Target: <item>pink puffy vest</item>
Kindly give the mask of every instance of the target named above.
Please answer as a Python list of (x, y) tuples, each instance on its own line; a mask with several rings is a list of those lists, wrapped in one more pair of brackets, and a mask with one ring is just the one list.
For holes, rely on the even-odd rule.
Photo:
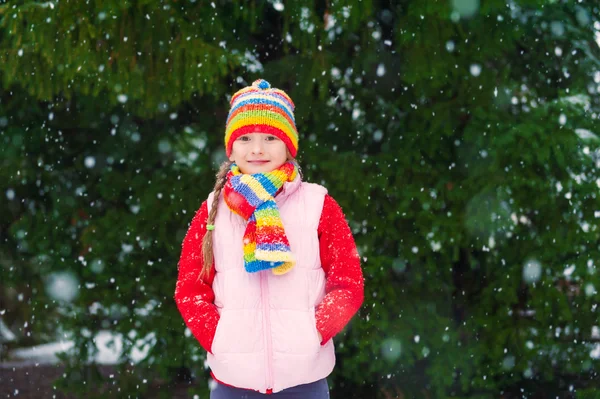
[[(301, 182), (299, 177), (292, 182), (285, 183), (281, 192), (275, 197), (296, 264), (290, 272), (280, 276), (275, 275), (269, 270), (250, 274), (244, 270), (242, 241), (247, 221), (230, 211), (222, 197), (219, 202), (213, 235), (213, 244), (216, 272), (212, 288), (215, 295), (215, 304), (220, 315), (212, 347), (212, 354), (208, 353), (207, 362), (217, 380), (236, 387), (251, 389), (266, 393), (269, 388), (274, 393), (293, 386), (313, 382), (328, 376), (334, 368), (335, 362), (334, 346), (332, 340), (321, 346), (316, 328), (315, 309), (325, 295), (325, 275), (320, 263), (319, 244), (317, 231), (327, 189), (319, 185)], [(212, 192), (208, 199), (209, 213), (213, 197)]]

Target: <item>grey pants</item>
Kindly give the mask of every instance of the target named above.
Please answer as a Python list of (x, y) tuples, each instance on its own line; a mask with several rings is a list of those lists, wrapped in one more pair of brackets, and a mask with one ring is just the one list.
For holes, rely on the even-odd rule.
[(329, 388), (326, 378), (311, 383), (295, 386), (273, 394), (269, 395), (250, 390), (231, 387), (218, 383), (216, 388), (210, 393), (210, 399), (266, 399), (270, 398), (287, 399), (329, 399)]

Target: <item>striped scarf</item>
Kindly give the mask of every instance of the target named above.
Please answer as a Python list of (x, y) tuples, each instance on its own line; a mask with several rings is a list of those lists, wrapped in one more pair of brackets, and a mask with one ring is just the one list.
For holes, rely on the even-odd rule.
[(230, 210), (244, 218), (248, 222), (243, 239), (244, 263), (246, 271), (255, 272), (272, 268), (273, 273), (279, 275), (284, 274), (291, 270), (295, 263), (274, 196), (285, 183), (294, 180), (298, 173), (297, 167), (291, 162), (287, 162), (277, 169), (267, 173), (243, 174), (235, 163), (231, 165), (224, 188), (224, 199)]

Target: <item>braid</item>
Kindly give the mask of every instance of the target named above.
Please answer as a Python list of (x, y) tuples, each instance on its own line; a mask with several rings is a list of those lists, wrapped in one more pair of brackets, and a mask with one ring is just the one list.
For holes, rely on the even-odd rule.
[[(216, 217), (220, 194), (227, 180), (227, 174), (232, 163), (231, 161), (227, 161), (222, 163), (216, 176), (216, 180), (213, 192), (214, 194), (210, 212), (206, 224), (210, 225), (214, 224)], [(203, 261), (203, 268), (200, 273), (199, 278), (204, 278), (209, 276), (211, 268), (213, 267), (213, 244), (212, 237), (213, 231), (207, 229), (206, 233), (203, 239), (202, 245)]]

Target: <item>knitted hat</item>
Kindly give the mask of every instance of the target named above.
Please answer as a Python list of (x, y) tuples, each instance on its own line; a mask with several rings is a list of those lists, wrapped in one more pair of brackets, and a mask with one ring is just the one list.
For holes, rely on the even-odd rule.
[(233, 143), (238, 137), (250, 133), (262, 133), (276, 136), (284, 142), (292, 156), (296, 156), (298, 148), (298, 135), (295, 123), (294, 112), (294, 103), (284, 91), (274, 88), (266, 81), (258, 78), (253, 84), (238, 91), (232, 97), (230, 103), (231, 107), (226, 124), (225, 139), (226, 155), (230, 156)]

